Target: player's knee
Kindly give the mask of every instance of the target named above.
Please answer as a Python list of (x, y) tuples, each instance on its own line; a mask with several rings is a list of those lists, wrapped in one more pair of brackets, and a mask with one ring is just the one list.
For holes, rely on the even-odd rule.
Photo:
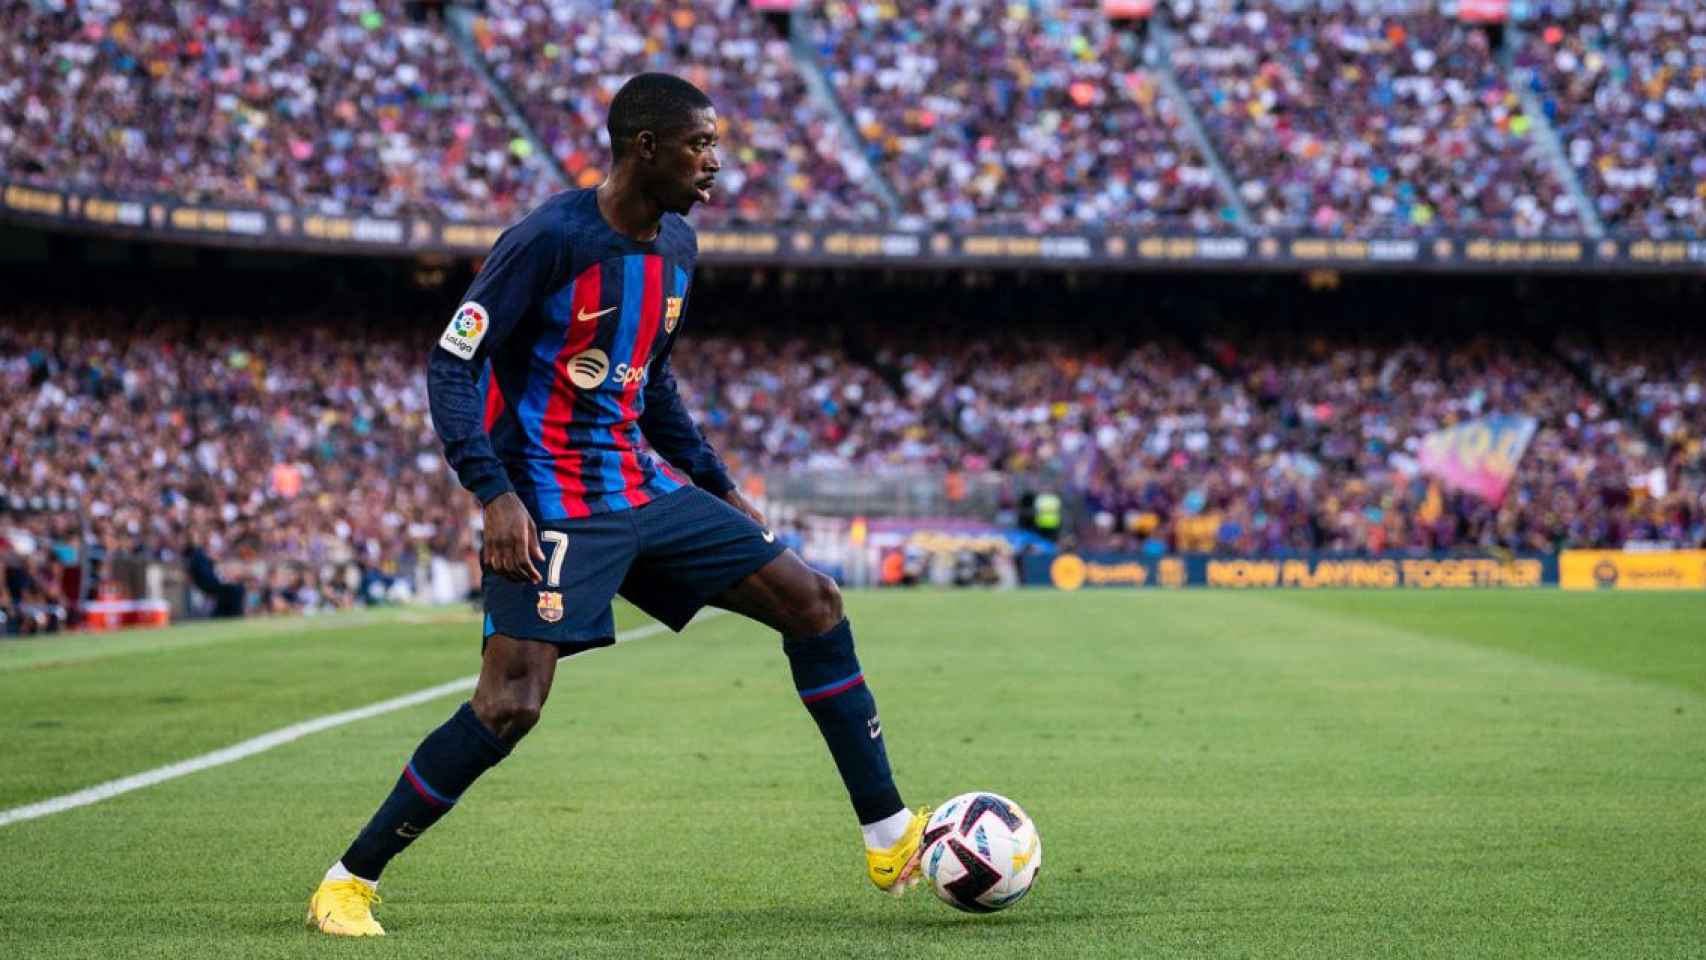
[(814, 636), (827, 632), (842, 620), (844, 615), (842, 597), (839, 588), (832, 578), (814, 571), (808, 598), (799, 611), (803, 635)]
[(476, 696), (471, 703), (476, 715), (484, 725), (501, 739), (512, 744), (518, 741), (536, 725), (541, 716), (542, 705), (537, 699), (515, 692), (507, 691), (491, 697)]

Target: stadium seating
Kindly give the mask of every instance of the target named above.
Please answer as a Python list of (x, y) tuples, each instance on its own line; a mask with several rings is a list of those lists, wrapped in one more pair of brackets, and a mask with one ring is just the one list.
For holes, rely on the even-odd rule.
[[(457, 50), (445, 22), (410, 23), (399, 0), (307, 4), (83, 0), (61, 3), (7, 0), (0, 12), (0, 152), (10, 181), (322, 213), (421, 213), (464, 219), (513, 219), (558, 186), (540, 148), (577, 184), (598, 183), (607, 161), (603, 119), (610, 98), (625, 76), (647, 69), (678, 71), (703, 86), (720, 106), (726, 166), (714, 205), (698, 214), (699, 223), (880, 223), (905, 227), (1111, 227), (1204, 232), (1231, 227), (1211, 161), (1196, 150), (1183, 114), (1195, 110), (1257, 229), (1342, 236), (1579, 235), (1574, 195), (1555, 175), (1510, 78), (1533, 89), (1599, 217), (1618, 235), (1695, 239), (1706, 234), (1706, 93), (1701, 76), (1706, 10), (1690, 0), (1559, 0), (1538, 4), (1507, 31), (1466, 25), (1419, 2), (1380, 8), (1265, 0), (1190, 0), (1172, 5), (1169, 59), (1189, 104), (1171, 99), (1137, 29), (1108, 21), (1093, 0), (899, 5), (868, 0), (829, 0), (798, 16), (856, 138), (809, 94), (788, 40), (745, 0), (491, 0), (472, 28), (477, 50), (538, 135), (538, 146), (508, 123), (495, 93)], [(871, 161), (895, 191), (901, 218), (889, 216), (868, 176)]]
[(849, 153), (838, 128), (809, 98), (784, 39), (769, 28), (744, 0), (697, 0), (688, 4), (643, 0), (618, 4), (577, 0), (492, 0), (476, 31), (477, 42), (497, 76), (512, 90), (537, 132), (577, 185), (594, 185), (602, 179), (609, 151), (603, 125), (610, 100), (628, 75), (651, 70), (679, 73), (701, 86), (719, 107), (723, 164), (714, 203), (694, 217), (700, 223), (853, 220), (876, 218), (879, 208), (847, 170)]
[[(926, 334), (857, 361), (823, 341), (792, 334), (697, 335), (674, 362), (696, 415), (739, 476), (831, 469), (873, 475), (922, 469), (990, 470), (1056, 484), (1084, 499), (1088, 522), (1070, 535), (1085, 545), (1169, 552), (1204, 549), (1269, 554), (1319, 550), (1507, 548), (1539, 551), (1655, 540), (1706, 546), (1706, 344), (1677, 351), (1564, 343), (1580, 379), (1553, 357), (1512, 339), (1362, 343), (1337, 337), (1239, 336), (1193, 348), (1161, 336), (1101, 347), (1064, 333), (1049, 344), (991, 330), (979, 338)], [(474, 507), (445, 468), (427, 417), (419, 343), (377, 317), (344, 317), (335, 336), (315, 317), (274, 317), (259, 327), (234, 317), (188, 320), (156, 311), (140, 323), (90, 309), (59, 307), (48, 324), (10, 313), (0, 329), (0, 483), (2, 490), (83, 502), (99, 556), (139, 555), (181, 561), (195, 547), (217, 560), (219, 575), (277, 608), (351, 604), (372, 576), (411, 568), (418, 553), (468, 560)], [(1430, 430), (1488, 412), (1530, 413), (1542, 423), (1503, 510), (1434, 488), (1416, 472), (1417, 441)], [(0, 513), (9, 551), (11, 620), (53, 604), (48, 567), (56, 545), (74, 546), (80, 533), (64, 514)]]
[[(1706, 342), (1685, 324), (1667, 338), (1666, 350), (1635, 349), (1615, 339), (1571, 342), (1564, 352), (1585, 372), (1609, 403), (1615, 405), (1636, 428), (1624, 441), (1631, 455), (1624, 471), (1630, 475), (1632, 485), (1662, 499), (1689, 496), (1706, 487), (1706, 383)], [(1642, 530), (1642, 536), (1661, 540), (1689, 527), (1687, 516), (1670, 512), (1657, 521), (1657, 530)]]
[(1357, 237), (1425, 234), (1442, 230), (1533, 235), (1577, 232), (1574, 203), (1547, 167), (1530, 134), (1530, 124), (1492, 55), (1488, 31), (1433, 13), (1392, 16), (1339, 8), (1297, 11), (1273, 0), (1233, 3), (1199, 0), (1172, 57), (1181, 79), (1233, 174), (1254, 220), (1262, 227)]
[(6, 176), (28, 182), (328, 214), (425, 212), (468, 218), (518, 216), (552, 189), (541, 168), (524, 161), (529, 147), (510, 130), (491, 93), (439, 29), (407, 22), (401, 0), (299, 4), (260, 0), (236, 7), (213, 0), (127, 2), (82, 0), (56, 15), (27, 0), (9, 0), (0, 6), (0, 141)]
[[(360, 586), (359, 570), (396, 571), (421, 551), (460, 558), (468, 541), (468, 504), (456, 497), (427, 418), (420, 345), (399, 340), (348, 337), (345, 316), (335, 330), (305, 318), (261, 332), (239, 316), (194, 324), (167, 315), (145, 317), (143, 335), (117, 316), (70, 309), (51, 327), (8, 322), (1, 333), (0, 483), (8, 490), (83, 501), (99, 554), (181, 560), (191, 548), (202, 548), (219, 561), (224, 579), (246, 583), (270, 604), (309, 606), (348, 604)], [(48, 535), (29, 515), (7, 514), (6, 521)]]
[(23, 489), (0, 496), (0, 582), (0, 637), (10, 634), (36, 634), (56, 631), (67, 623), (70, 605), (61, 587), (57, 568), (80, 538), (80, 518), (75, 511), (60, 510), (48, 511), (30, 509), (30, 502), (46, 500)]
[[(974, 311), (945, 322), (920, 302), (918, 327), (898, 346), (884, 320), (843, 318), (835, 328), (877, 348), (861, 360), (881, 374), (875, 378), (839, 350), (795, 344), (785, 357), (756, 338), (695, 343), (677, 364), (710, 435), (741, 472), (839, 468), (869, 475), (919, 470), (999, 471), (1019, 484), (1059, 485), (1085, 497), (1091, 525), (1076, 534), (1093, 545), (1171, 552), (1188, 549), (1271, 554), (1291, 551), (1502, 548), (1540, 551), (1647, 540), (1706, 545), (1706, 369), (1699, 334), (1597, 337), (1588, 347), (1561, 345), (1567, 361), (1512, 334), (1494, 336), (1315, 333), (1212, 332), (1194, 346), (1161, 334), (1092, 333), (1051, 326), (1047, 338), (985, 325)], [(1432, 485), (1419, 472), (1418, 443), (1430, 431), (1490, 413), (1531, 414), (1541, 425), (1501, 510)]]
[(683, 379), (706, 435), (739, 472), (803, 469), (847, 470), (876, 467), (891, 453), (900, 458), (913, 448), (906, 444), (906, 433), (918, 420), (902, 407), (893, 389), (868, 367), (850, 361), (841, 351), (796, 340), (776, 342), (758, 338), (694, 338), (691, 349), (672, 362)]
[(1143, 67), (1137, 36), (1111, 26), (1096, 3), (1083, 0), (1047, 0), (1034, 4), (990, 4), (966, 0), (900, 5), (862, 0), (830, 0), (819, 11), (817, 44), (837, 90), (914, 221), (931, 225), (1008, 224), (1041, 228), (1082, 223), (1209, 230), (1224, 224), (1213, 172), (1180, 131), (1181, 120), (1155, 75)]
[[(987, 464), (1018, 474), (1048, 471), (1085, 493), (1099, 529), (1086, 535), (1102, 544), (1170, 552), (1184, 548), (1267, 554), (1313, 550), (1453, 549), (1473, 546), (1549, 551), (1563, 544), (1617, 544), (1682, 530), (1691, 543), (1706, 533), (1699, 381), (1643, 381), (1643, 390), (1664, 392), (1678, 455), (1669, 462), (1587, 388), (1546, 358), (1508, 342), (1484, 342), (1456, 348), (1419, 344), (1382, 349), (1324, 342), (1302, 349), (1289, 339), (1245, 339), (1218, 345), (1212, 365), (1182, 349), (1153, 344), (1112, 356), (1090, 356), (1068, 347), (1036, 352), (1019, 364), (998, 359), (1022, 354), (1021, 345), (988, 345), (929, 361), (904, 356), (910, 406), (925, 420), (955, 425), (962, 463)], [(1421, 435), (1450, 423), (1493, 411), (1534, 414), (1543, 424), (1502, 513), (1470, 497), (1434, 490), (1419, 473), (1415, 457)]]
[(1614, 3), (1583, 0), (1542, 16), (1530, 32), (1517, 60), (1533, 71), (1569, 156), (1607, 227), (1615, 233), (1634, 236), (1706, 238), (1706, 6), (1692, 0), (1636, 0)]

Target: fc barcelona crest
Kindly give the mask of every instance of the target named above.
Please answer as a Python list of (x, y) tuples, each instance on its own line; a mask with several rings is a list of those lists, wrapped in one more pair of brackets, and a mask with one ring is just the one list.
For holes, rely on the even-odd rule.
[(560, 621), (564, 614), (564, 608), (561, 593), (553, 591), (544, 591), (539, 594), (537, 604), (537, 611), (539, 618), (548, 623), (555, 623)]
[(666, 334), (673, 332), (679, 321), (683, 301), (682, 297), (668, 297), (666, 301), (665, 322), (665, 330)]

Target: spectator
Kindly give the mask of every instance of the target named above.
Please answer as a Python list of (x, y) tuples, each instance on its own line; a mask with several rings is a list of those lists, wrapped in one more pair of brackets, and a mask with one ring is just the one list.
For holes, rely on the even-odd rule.
[(440, 30), (405, 20), (401, 0), (338, 0), (308, 4), (255, 0), (248, 3), (82, 0), (53, 15), (27, 0), (0, 3), (0, 149), (7, 177), (40, 184), (325, 214), (431, 214), (462, 218), (516, 217), (551, 192), (550, 180), (503, 118), (496, 100)]
[(1531, 74), (1570, 158), (1608, 229), (1626, 236), (1698, 239), (1706, 237), (1706, 8), (1693, 0), (1632, 0), (1626, 3), (1582, 2), (1567, 6), (1549, 2), (1518, 58)]
[(1189, 12), (1174, 63), (1259, 228), (1352, 237), (1426, 235), (1444, 230), (1529, 236), (1576, 231), (1574, 203), (1551, 174), (1531, 135), (1532, 125), (1494, 59), (1487, 30), (1437, 14), (1392, 15), (1346, 8), (1292, 11), (1275, 0), (1234, 3), (1200, 0), (1181, 9)]
[[(1508, 335), (1237, 331), (1184, 303), (1168, 305), (1207, 331), (1199, 344), (1124, 327), (1049, 327), (1049, 334), (979, 323), (974, 337), (944, 321), (962, 301), (908, 294), (919, 322), (904, 341), (882, 336), (888, 324), (851, 305), (822, 325), (788, 327), (797, 302), (752, 303), (753, 332), (699, 332), (672, 359), (696, 418), (740, 477), (806, 472), (1000, 475), (1084, 502), (1091, 522), (1074, 536), (1088, 545), (1156, 553), (1435, 550), (1541, 551), (1652, 542), (1706, 548), (1706, 341), (1687, 328), (1666, 339), (1598, 335), (1578, 324), (1551, 353)], [(81, 557), (137, 556), (184, 565), (221, 612), (339, 608), (408, 590), (423, 557), (468, 558), (479, 510), (446, 469), (427, 418), (419, 331), (347, 308), (334, 329), (317, 315), (221, 317), (160, 305), (140, 320), (96, 307), (9, 306), (0, 321), (0, 489), (81, 504), (81, 511), (0, 514), (6, 619), (13, 629), (52, 630), (66, 618), (58, 571)], [(1502, 506), (1443, 491), (1421, 474), (1416, 453), (1428, 432), (1495, 412), (1533, 416), (1540, 425)], [(826, 341), (825, 327), (878, 348), (855, 353)]]
[(966, 0), (900, 5), (869, 0), (831, 0), (822, 6), (817, 45), (843, 101), (917, 225), (1011, 224), (1037, 230), (1087, 224), (1210, 230), (1226, 225), (1211, 169), (1181, 133), (1182, 120), (1154, 74), (1143, 66), (1138, 38), (1111, 25), (1094, 2), (1051, 0), (1030, 4), (989, 4)]
[(603, 179), (608, 148), (605, 119), (610, 100), (628, 76), (647, 71), (675, 72), (701, 87), (718, 107), (722, 169), (712, 204), (694, 215), (698, 223), (756, 222), (761, 223), (875, 219), (880, 209), (858, 183), (866, 168), (862, 159), (842, 141), (839, 126), (813, 103), (792, 61), (786, 40), (773, 34), (745, 0), (587, 2), (572, 0), (491, 0), (476, 32), (477, 40), (496, 76), (512, 90), (534, 127), (577, 186), (593, 186)]

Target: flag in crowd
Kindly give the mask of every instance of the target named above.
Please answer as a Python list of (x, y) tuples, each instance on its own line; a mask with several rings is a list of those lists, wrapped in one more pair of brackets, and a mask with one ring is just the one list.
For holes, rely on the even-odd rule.
[(1478, 418), (1427, 434), (1423, 439), (1419, 460), (1423, 471), (1436, 478), (1447, 488), (1472, 493), (1495, 505), (1502, 502), (1520, 461), (1537, 428), (1537, 420), (1529, 416), (1498, 415)]

